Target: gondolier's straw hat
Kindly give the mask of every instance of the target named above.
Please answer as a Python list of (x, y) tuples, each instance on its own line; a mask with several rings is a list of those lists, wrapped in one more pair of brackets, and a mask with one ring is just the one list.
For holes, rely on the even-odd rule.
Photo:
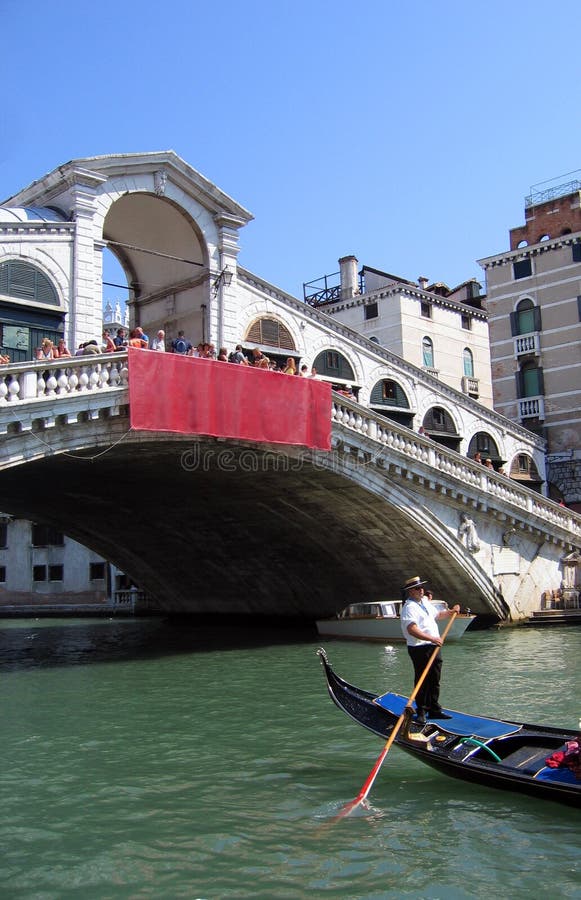
[(414, 576), (414, 577), (407, 579), (402, 589), (407, 591), (414, 588), (424, 585), (428, 583), (426, 580), (421, 580), (419, 576)]

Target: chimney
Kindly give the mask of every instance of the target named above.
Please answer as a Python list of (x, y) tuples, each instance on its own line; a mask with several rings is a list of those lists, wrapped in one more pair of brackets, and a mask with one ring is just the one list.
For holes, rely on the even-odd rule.
[(359, 294), (358, 261), (355, 256), (351, 255), (339, 259), (340, 273), (340, 284), (341, 300), (349, 299)]
[(424, 276), (420, 276), (419, 278), (418, 276), (418, 284), (421, 290), (427, 290), (427, 286), (429, 282), (428, 278)]

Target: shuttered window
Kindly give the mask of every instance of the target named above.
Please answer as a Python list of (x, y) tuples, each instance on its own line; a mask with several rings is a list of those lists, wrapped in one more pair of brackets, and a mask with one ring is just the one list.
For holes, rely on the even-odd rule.
[(285, 349), (285, 350), (296, 351), (296, 347), (288, 328), (276, 319), (264, 317), (258, 320), (250, 327), (245, 339), (245, 344), (265, 345), (269, 347)]
[(395, 381), (391, 379), (385, 379), (376, 383), (371, 392), (370, 399), (370, 406), (390, 406), (405, 409), (410, 409), (409, 402), (403, 388)]
[(0, 294), (12, 298), (39, 302), (44, 304), (58, 306), (59, 299), (53, 284), (46, 275), (30, 263), (19, 260), (10, 260), (0, 263)]

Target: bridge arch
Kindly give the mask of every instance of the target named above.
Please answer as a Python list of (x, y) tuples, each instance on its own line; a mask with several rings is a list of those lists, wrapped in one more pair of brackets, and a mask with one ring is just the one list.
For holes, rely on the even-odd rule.
[(452, 579), (458, 593), (473, 597), (478, 592), (486, 606), (501, 618), (507, 611), (489, 578), (451, 533), (401, 485), (385, 477), (381, 471), (360, 464), (348, 453), (315, 453), (296, 447), (276, 448), (198, 437), (126, 432), (127, 420), (120, 415), (115, 422), (98, 418), (70, 429), (70, 450), (46, 455), (46, 441), (33, 460), (0, 471), (0, 487), (4, 512), (58, 528), (119, 566), (171, 613), (239, 613), (313, 618), (333, 613), (354, 599), (398, 597), (403, 574), (428, 569), (433, 587), (444, 597)]

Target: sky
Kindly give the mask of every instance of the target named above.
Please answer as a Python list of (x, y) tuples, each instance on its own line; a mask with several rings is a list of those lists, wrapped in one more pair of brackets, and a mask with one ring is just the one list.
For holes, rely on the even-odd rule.
[(419, 275), (454, 286), (474, 276), (484, 284), (484, 274), (476, 260), (508, 249), (508, 229), (524, 224), (524, 199), (533, 185), (552, 179), (581, 177), (580, 77), (576, 41), (581, 21), (580, 0), (564, 0), (548, 7), (545, 2), (390, 0), (221, 0), (217, 3), (173, 0), (155, 6), (139, 0), (0, 0), (2, 103), (0, 109), (0, 202), (68, 160), (90, 156), (171, 149), (256, 217), (241, 231), (239, 263), (288, 293), (302, 297), (304, 282), (338, 271), (338, 258), (354, 253), (360, 263), (416, 281)]

